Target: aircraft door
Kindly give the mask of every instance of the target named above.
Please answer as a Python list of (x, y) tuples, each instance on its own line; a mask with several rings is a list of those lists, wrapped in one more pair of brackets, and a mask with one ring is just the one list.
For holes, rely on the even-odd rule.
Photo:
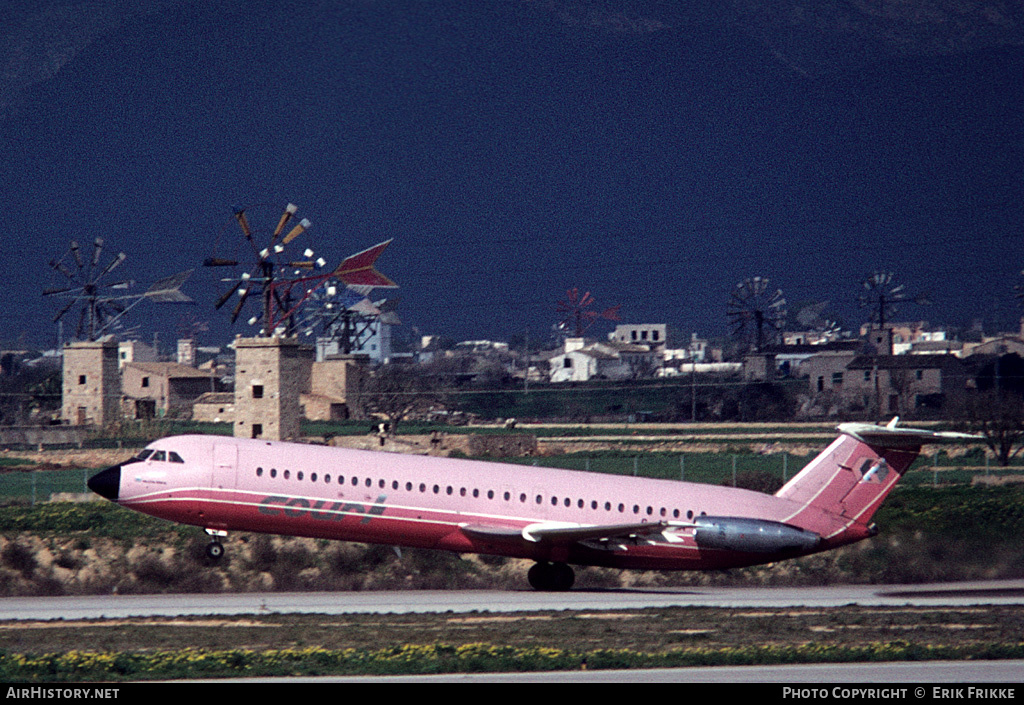
[(236, 489), (236, 478), (238, 454), (238, 449), (236, 445), (229, 443), (218, 443), (214, 445), (211, 485), (214, 489)]

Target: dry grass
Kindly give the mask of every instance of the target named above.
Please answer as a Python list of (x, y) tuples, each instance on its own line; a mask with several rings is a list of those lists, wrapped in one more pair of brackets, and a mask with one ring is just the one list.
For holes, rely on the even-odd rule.
[(848, 606), (839, 608), (739, 610), (703, 608), (681, 608), (632, 610), (471, 615), (433, 614), (380, 615), (252, 615), (218, 618), (154, 618), (0, 623), (0, 650), (22, 653), (64, 652), (73, 650), (133, 652), (157, 651), (188, 646), (199, 649), (280, 649), (315, 647), (338, 650), (348, 648), (370, 650), (408, 644), (498, 644), (516, 647), (541, 647), (581, 651), (621, 649), (652, 653), (689, 645), (710, 648), (763, 645), (792, 646), (821, 642), (849, 647), (896, 641), (934, 645), (960, 646), (981, 643), (1019, 643), (1024, 632), (1024, 606), (954, 608), (875, 608)]

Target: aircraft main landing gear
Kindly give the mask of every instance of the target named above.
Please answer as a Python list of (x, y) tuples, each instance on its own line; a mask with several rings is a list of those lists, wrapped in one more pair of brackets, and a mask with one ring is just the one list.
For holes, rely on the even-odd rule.
[(558, 562), (554, 563), (538, 562), (528, 570), (528, 579), (532, 587), (539, 591), (568, 591), (574, 583), (575, 579), (574, 571), (568, 564)]

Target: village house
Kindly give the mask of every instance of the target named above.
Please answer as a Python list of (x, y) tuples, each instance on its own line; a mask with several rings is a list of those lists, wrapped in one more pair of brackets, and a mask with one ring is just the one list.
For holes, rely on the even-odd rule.
[(658, 366), (658, 358), (648, 346), (627, 344), (613, 341), (592, 343), (588, 344), (583, 338), (567, 338), (562, 352), (549, 358), (550, 379), (551, 383), (572, 382), (582, 382), (594, 379), (619, 380), (653, 376)]
[(121, 376), (122, 393), (125, 400), (125, 414), (130, 418), (144, 419), (168, 416), (190, 416), (192, 403), (204, 393), (216, 390), (216, 378), (211, 370), (200, 370), (173, 362), (128, 362), (123, 365)]

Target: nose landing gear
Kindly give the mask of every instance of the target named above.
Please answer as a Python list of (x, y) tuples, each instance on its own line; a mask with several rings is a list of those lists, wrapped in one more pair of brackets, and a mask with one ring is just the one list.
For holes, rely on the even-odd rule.
[(214, 562), (218, 562), (225, 554), (225, 548), (218, 538), (227, 537), (227, 532), (208, 528), (204, 531), (211, 537), (211, 542), (206, 546), (205, 551), (207, 558)]

